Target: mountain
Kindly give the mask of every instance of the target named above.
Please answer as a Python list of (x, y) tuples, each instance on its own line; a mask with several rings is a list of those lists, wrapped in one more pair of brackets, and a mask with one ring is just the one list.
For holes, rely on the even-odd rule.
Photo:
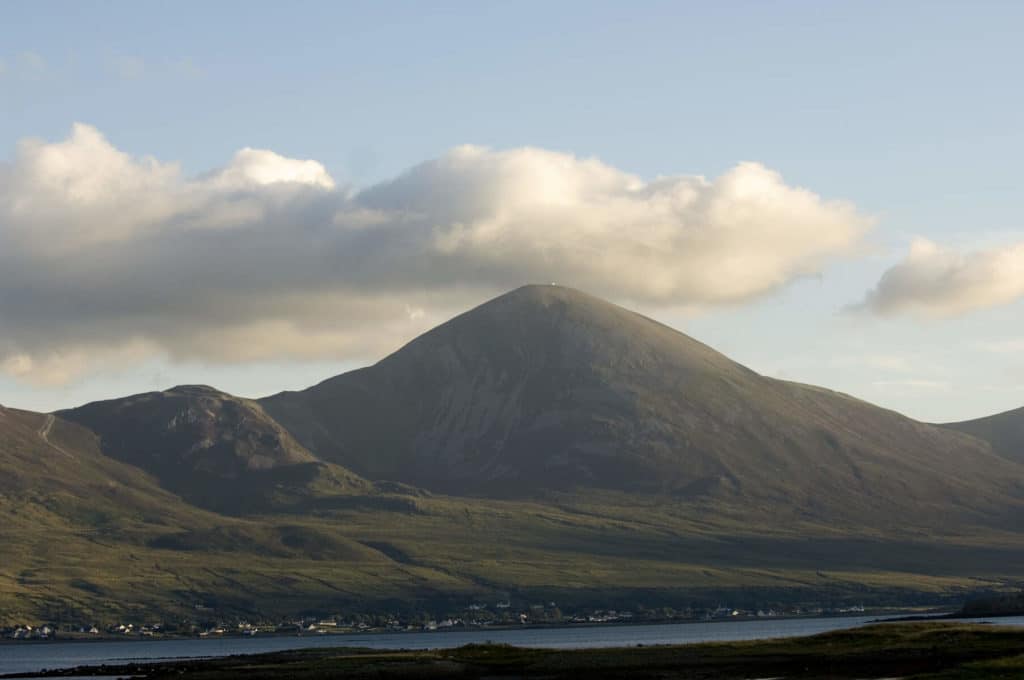
[(82, 425), (98, 435), (101, 448), (106, 455), (138, 467), (154, 475), (164, 487), (200, 506), (225, 511), (257, 510), (269, 506), (274, 495), (280, 496), (284, 486), (293, 494), (311, 486), (334, 486), (337, 493), (368, 487), (364, 481), (337, 466), (323, 463), (298, 443), (255, 402), (230, 395), (206, 386), (180, 386), (168, 390), (91, 403), (79, 408), (58, 412), (61, 418)]
[(866, 522), (894, 512), (924, 521), (957, 515), (1012, 523), (1022, 517), (1021, 469), (994, 455), (975, 438), (918, 422), (837, 392), (763, 377), (676, 330), (576, 290), (554, 286), (527, 286), (492, 300), (423, 335), (375, 365), (335, 377), (301, 392), (285, 392), (260, 401), (262, 407), (313, 453), (372, 479), (393, 479), (449, 494), (530, 498), (545, 490), (566, 491), (584, 488), (728, 500), (754, 508), (766, 504), (791, 512)]
[(1014, 461), (1024, 463), (1024, 407), (1006, 412), (978, 419), (946, 424), (942, 427), (966, 433), (981, 439), (991, 444), (993, 451), (1004, 458)]
[(682, 333), (577, 290), (528, 285), (460, 315), (370, 367), (337, 376), (306, 390), (252, 401), (202, 386), (183, 386), (44, 415), (0, 407), (0, 623), (266, 619), (357, 611), (462, 616), (469, 603), (511, 600), (517, 608), (554, 601), (564, 610), (693, 607), (947, 602), (1024, 581), (1024, 467), (975, 434), (924, 424), (830, 390), (762, 377)]

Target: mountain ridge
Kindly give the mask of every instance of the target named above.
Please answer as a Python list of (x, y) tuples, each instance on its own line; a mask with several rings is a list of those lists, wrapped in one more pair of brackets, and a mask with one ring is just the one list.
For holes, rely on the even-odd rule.
[[(956, 460), (963, 455), (977, 468), (998, 469), (1011, 478), (1014, 473), (982, 443), (826, 389), (766, 378), (670, 327), (581, 292), (558, 286), (525, 286), (491, 300), (422, 335), (374, 365), (331, 378), (303, 391), (282, 393), (260, 400), (266, 411), (315, 454), (371, 478), (392, 478), (439, 492), (475, 495), (528, 495), (536, 489), (566, 490), (577, 486), (693, 495), (748, 496), (763, 501), (799, 500), (806, 507), (844, 502), (864, 504), (864, 497), (890, 502), (902, 492), (910, 504), (940, 505), (939, 492), (998, 515), (1000, 509), (958, 484), (957, 478), (986, 476)], [(992, 475), (984, 483), (1016, 504), (1019, 491)]]
[(965, 421), (941, 424), (942, 427), (966, 433), (988, 442), (995, 453), (1009, 460), (1024, 463), (1024, 407), (984, 417)]

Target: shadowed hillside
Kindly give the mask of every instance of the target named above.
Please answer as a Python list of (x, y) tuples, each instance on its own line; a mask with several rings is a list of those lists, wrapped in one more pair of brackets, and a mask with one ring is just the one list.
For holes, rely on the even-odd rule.
[(1020, 518), (1022, 469), (991, 454), (983, 443), (828, 390), (762, 377), (682, 333), (582, 292), (555, 286), (526, 286), (489, 302), (423, 335), (374, 366), (338, 376), (300, 393), (280, 393), (260, 403), (312, 452), (371, 478), (395, 479), (446, 493), (527, 497), (545, 490), (602, 489), (724, 499), (771, 505), (818, 518), (843, 518), (867, 524), (894, 515), (920, 522), (979, 521), (1010, 524)]
[(223, 511), (265, 510), (273, 507), (274, 496), (305, 493), (309, 488), (338, 493), (368, 487), (366, 483), (341, 468), (320, 462), (252, 401), (232, 396), (205, 386), (180, 386), (170, 390), (93, 403), (59, 413), (61, 417), (84, 425), (97, 434), (104, 454), (151, 472), (163, 486), (199, 505)]
[(973, 435), (990, 443), (994, 452), (1010, 460), (1024, 463), (1024, 408), (1022, 408), (978, 419), (954, 423), (944, 424), (943, 427)]
[(121, 464), (101, 453), (97, 436), (88, 429), (53, 416), (0, 407), (0, 502), (14, 506), (0, 525), (20, 524), (22, 519), (29, 523), (50, 513), (79, 520), (93, 528), (106, 517), (130, 514), (138, 521), (173, 522), (179, 509), (183, 511), (182, 519), (192, 520), (196, 513), (171, 494), (161, 489), (154, 478), (139, 469)]
[[(466, 584), (428, 569), (421, 574), (340, 533), (336, 519), (314, 520), (292, 513), (243, 520), (199, 509), (160, 487), (157, 479), (140, 469), (103, 454), (96, 435), (83, 427), (54, 416), (0, 407), (0, 626), (29, 622), (113, 622), (128, 616), (140, 621), (167, 616), (195, 616), (197, 604), (223, 615), (238, 612), (276, 616), (326, 605), (337, 607), (399, 597), (411, 601), (446, 588), (455, 591)], [(411, 501), (379, 494), (365, 497), (325, 495), (316, 499), (351, 513), (376, 516), (379, 529), (408, 515)]]

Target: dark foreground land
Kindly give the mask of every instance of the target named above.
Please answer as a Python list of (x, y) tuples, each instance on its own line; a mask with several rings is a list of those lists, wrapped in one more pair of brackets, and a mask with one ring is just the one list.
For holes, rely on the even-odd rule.
[(390, 651), (347, 649), (302, 650), (262, 655), (144, 665), (90, 667), (37, 675), (41, 677), (97, 675), (148, 678), (242, 678), (249, 680), (292, 678), (306, 679), (335, 678), (617, 678), (932, 678), (941, 679), (1024, 678), (1024, 629), (947, 623), (882, 624), (802, 638), (726, 643), (583, 650), (543, 650), (494, 645), (472, 645), (453, 650)]

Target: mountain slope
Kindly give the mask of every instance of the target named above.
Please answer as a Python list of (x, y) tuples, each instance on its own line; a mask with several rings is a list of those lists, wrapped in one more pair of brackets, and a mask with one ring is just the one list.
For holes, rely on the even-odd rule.
[[(103, 455), (98, 437), (82, 426), (51, 415), (0, 407), (0, 627), (33, 622), (113, 623), (127, 619), (139, 623), (168, 616), (196, 618), (198, 605), (213, 607), (219, 616), (240, 612), (277, 616), (323, 606), (337, 607), (382, 597), (415, 598), (417, 589), (429, 593), (445, 586), (453, 590), (462, 584), (448, 575), (423, 570), (411, 581), (409, 568), (341, 533), (344, 523), (292, 513), (250, 518), (228, 517), (195, 507), (160, 487), (157, 479), (137, 467)], [(413, 501), (397, 497), (390, 504), (379, 494), (362, 499), (357, 496), (334, 497), (351, 501), (338, 507), (385, 522), (393, 515), (404, 519)], [(389, 514), (388, 506), (405, 510)]]
[(98, 435), (103, 452), (116, 459), (136, 466), (153, 474), (164, 487), (203, 507), (226, 511), (268, 510), (283, 487), (292, 495), (314, 487), (322, 491), (340, 493), (369, 486), (364, 481), (337, 466), (321, 462), (267, 415), (257, 403), (227, 394), (206, 386), (179, 386), (169, 390), (92, 403), (58, 413), (60, 417), (83, 425)]
[(262, 407), (311, 451), (372, 479), (394, 479), (446, 493), (526, 497), (545, 490), (597, 489), (739, 499), (753, 507), (762, 502), (816, 516), (868, 521), (895, 511), (918, 519), (986, 516), (1002, 523), (1020, 517), (1022, 468), (995, 456), (974, 438), (913, 420), (832, 391), (762, 377), (680, 332), (584, 293), (556, 286), (527, 286), (492, 300), (419, 337), (374, 366), (337, 376), (302, 392), (286, 392), (261, 400)]
[(981, 439), (991, 444), (993, 451), (1004, 458), (1024, 464), (1024, 407), (1006, 412), (974, 420), (943, 424), (942, 427), (966, 433)]
[(57, 515), (67, 518), (81, 517), (88, 525), (93, 517), (129, 515), (141, 522), (173, 523), (177, 519), (194, 517), (195, 511), (183, 505), (180, 500), (162, 489), (151, 476), (140, 470), (103, 456), (94, 433), (78, 425), (50, 415), (0, 407), (0, 502), (23, 508), (13, 510), (1, 524), (16, 521), (18, 517)]

